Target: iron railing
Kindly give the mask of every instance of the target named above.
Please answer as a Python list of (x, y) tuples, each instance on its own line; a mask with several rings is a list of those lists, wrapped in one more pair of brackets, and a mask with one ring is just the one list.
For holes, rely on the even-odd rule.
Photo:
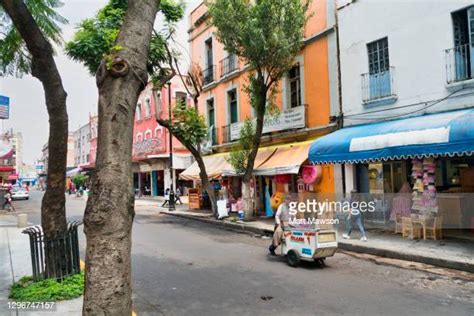
[(70, 221), (68, 225), (66, 233), (58, 238), (52, 239), (48, 239), (44, 234), (42, 227), (38, 225), (26, 228), (23, 233), (29, 235), (33, 278), (36, 281), (48, 278), (55, 278), (62, 281), (65, 277), (80, 273), (80, 266), (79, 245), (77, 228), (83, 223), (79, 221)]
[(207, 68), (203, 70), (203, 84), (206, 85), (212, 83), (215, 79), (215, 68), (217, 68), (213, 65), (212, 65)]
[(447, 82), (448, 84), (465, 80), (472, 79), (473, 62), (471, 59), (471, 54), (474, 52), (470, 44), (464, 44), (445, 50), (446, 64), (446, 68)]
[(361, 75), (362, 89), (362, 101), (366, 103), (389, 97), (396, 95), (394, 89), (393, 81), (394, 71), (394, 67), (390, 67), (386, 70), (378, 73), (366, 73)]
[(220, 68), (220, 74), (221, 78), (239, 69), (239, 65), (237, 56), (233, 55), (229, 55), (229, 56), (223, 59), (219, 62)]

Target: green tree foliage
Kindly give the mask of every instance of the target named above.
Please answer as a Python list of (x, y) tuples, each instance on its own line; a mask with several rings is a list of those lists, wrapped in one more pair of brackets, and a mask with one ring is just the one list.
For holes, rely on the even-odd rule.
[(184, 146), (189, 145), (195, 147), (199, 146), (207, 137), (207, 128), (204, 117), (198, 113), (197, 109), (193, 107), (189, 107), (177, 105), (173, 110), (173, 124), (170, 126), (172, 134), (176, 136), (178, 139), (186, 141), (185, 142)]
[[(24, 41), (8, 16), (0, 5), (0, 76), (15, 75), (19, 77), (25, 74), (31, 73), (31, 56)], [(50, 40), (58, 44), (62, 43), (61, 31), (60, 24), (64, 24), (68, 21), (57, 13), (56, 9), (62, 5), (62, 2), (57, 0), (25, 0), (25, 3), (45, 37)]]
[(262, 134), (264, 115), (270, 109), (275, 109), (273, 99), (277, 91), (277, 83), (294, 63), (294, 57), (302, 48), (304, 36), (304, 27), (308, 17), (307, 13), (310, 0), (257, 0), (253, 1), (245, 0), (208, 0), (207, 4), (211, 18), (210, 23), (216, 27), (216, 35), (218, 39), (224, 46), (226, 51), (237, 56), (250, 66), (247, 89), (251, 104), (256, 113), (255, 135), (252, 144), (252, 149), (247, 157), (246, 169), (244, 175), (244, 182), (249, 182), (253, 171), (253, 167)]
[(229, 158), (227, 160), (231, 165), (237, 174), (243, 174), (247, 167), (247, 160), (250, 153), (253, 147), (253, 142), (255, 135), (255, 130), (253, 121), (249, 119), (246, 119), (240, 131), (240, 136), (237, 147), (231, 151)]
[[(108, 4), (97, 13), (95, 17), (83, 20), (79, 25), (73, 39), (66, 43), (66, 52), (68, 56), (77, 61), (84, 63), (91, 75), (95, 74), (104, 56), (118, 49), (115, 45), (115, 41), (119, 33), (120, 27), (124, 19), (127, 8), (127, 0), (110, 0)], [(166, 39), (170, 34), (164, 36), (163, 32), (155, 32), (151, 39), (150, 48), (149, 59), (147, 68), (150, 75), (155, 75), (161, 72), (160, 64), (167, 60)], [(172, 30), (172, 23), (179, 21), (183, 17), (185, 7), (183, 3), (172, 0), (162, 0), (160, 3), (160, 10)]]
[(81, 174), (75, 174), (71, 179), (71, 180), (74, 184), (77, 189), (85, 185), (88, 179), (89, 178), (85, 175)]

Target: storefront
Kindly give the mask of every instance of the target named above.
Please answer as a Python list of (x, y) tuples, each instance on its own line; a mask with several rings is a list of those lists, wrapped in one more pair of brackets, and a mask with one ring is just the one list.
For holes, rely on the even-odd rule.
[[(256, 216), (270, 216), (274, 214), (269, 205), (271, 196), (276, 192), (298, 195), (307, 192), (334, 192), (334, 176), (332, 166), (313, 166), (308, 164), (308, 150), (312, 141), (303, 142), (277, 145), (260, 148), (255, 159), (253, 175), (251, 183), (251, 192)], [(203, 157), (209, 178), (215, 185), (218, 190), (218, 198), (227, 200), (229, 210), (234, 211), (238, 210), (242, 196), (242, 176), (237, 174), (228, 162), (228, 153), (207, 156)], [(195, 182), (195, 187), (200, 190), (195, 194), (203, 194), (200, 186), (199, 167), (196, 162), (180, 175), (181, 179), (191, 180)]]
[(385, 224), (396, 221), (399, 209), (396, 198), (403, 194), (410, 200), (401, 215), (435, 217), (442, 221), (445, 228), (471, 228), (474, 221), (474, 125), (474, 109), (434, 114), (378, 123), (345, 128), (317, 140), (310, 146), (309, 159), (312, 164), (332, 164), (343, 165), (346, 193), (354, 189), (377, 201), (377, 211), (366, 216), (366, 220)]

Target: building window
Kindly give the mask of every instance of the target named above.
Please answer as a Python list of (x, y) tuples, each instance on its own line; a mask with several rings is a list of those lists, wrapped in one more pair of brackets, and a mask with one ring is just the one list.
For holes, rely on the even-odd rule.
[(176, 106), (181, 106), (179, 107), (183, 108), (187, 106), (187, 94), (184, 92), (176, 92)]
[(210, 133), (209, 138), (214, 146), (215, 143), (216, 145), (216, 139), (215, 118), (215, 114), (214, 99), (210, 99), (208, 100), (207, 101), (207, 113), (208, 119), (209, 135)]
[(213, 49), (212, 38), (209, 38), (209, 39), (205, 41), (205, 67), (203, 71), (203, 82), (205, 85), (210, 83), (214, 81), (214, 74), (213, 53)]
[(136, 107), (136, 111), (135, 115), (136, 113), (135, 117), (137, 121), (140, 121), (142, 119), (141, 104), (142, 103), (138, 103)]
[(451, 64), (446, 66), (452, 69), (452, 77), (448, 78), (448, 82), (465, 80), (473, 78), (474, 68), (474, 64), (473, 60), (474, 54), (474, 50), (473, 46), (474, 42), (474, 6), (452, 13), (453, 28), (454, 44), (454, 48), (447, 51), (448, 56), (447, 60), (451, 61)]
[(234, 89), (229, 91), (228, 92), (229, 114), (229, 122), (230, 124), (239, 122), (238, 113), (238, 108), (237, 93), (236, 89)]
[(392, 89), (390, 67), (389, 57), (388, 38), (384, 38), (367, 44), (369, 72), (364, 78), (363, 88), (364, 86), (364, 101), (378, 99), (392, 95)]
[(149, 98), (146, 98), (145, 103), (145, 118), (149, 118), (151, 115), (151, 102)]
[(161, 117), (161, 95), (162, 94), (158, 93), (156, 95), (156, 102), (155, 106), (156, 116), (160, 115)]
[(86, 156), (86, 162), (88, 163), (90, 160), (90, 156), (88, 153)]
[(288, 73), (289, 86), (290, 94), (290, 104), (291, 108), (293, 108), (302, 105), (301, 98), (301, 85), (300, 70), (300, 66), (301, 65), (297, 64), (291, 68)]
[(372, 74), (377, 74), (385, 72), (389, 69), (389, 60), (388, 41), (387, 37), (382, 39), (378, 40), (371, 43), (367, 44), (368, 57), (369, 61), (369, 72), (372, 76)]

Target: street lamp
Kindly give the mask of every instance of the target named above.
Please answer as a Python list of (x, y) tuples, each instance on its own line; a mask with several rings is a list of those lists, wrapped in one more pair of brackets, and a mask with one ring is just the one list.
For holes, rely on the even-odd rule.
[(172, 123), (171, 102), (171, 81), (169, 81), (168, 84), (168, 109), (170, 129), (169, 132), (169, 157), (170, 165), (169, 163), (170, 174), (170, 178), (171, 184), (170, 182), (169, 202), (168, 200), (169, 211), (171, 211), (175, 210), (175, 204), (174, 183), (173, 161), (173, 143), (172, 145), (173, 136), (171, 132)]

